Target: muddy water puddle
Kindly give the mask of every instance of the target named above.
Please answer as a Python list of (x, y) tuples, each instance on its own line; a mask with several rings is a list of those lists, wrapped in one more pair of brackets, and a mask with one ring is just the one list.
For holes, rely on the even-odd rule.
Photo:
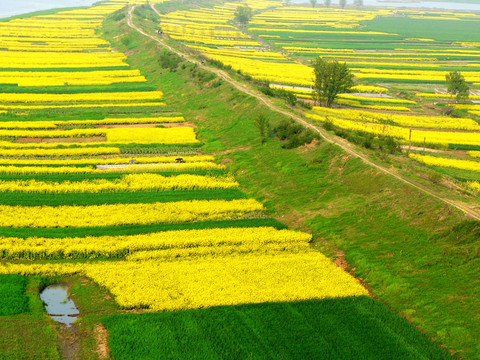
[(41, 300), (45, 303), (45, 307), (48, 315), (56, 321), (64, 324), (69, 327), (75, 322), (79, 314), (79, 311), (72, 299), (68, 298), (68, 285), (64, 284), (54, 284), (45, 288), (40, 295)]

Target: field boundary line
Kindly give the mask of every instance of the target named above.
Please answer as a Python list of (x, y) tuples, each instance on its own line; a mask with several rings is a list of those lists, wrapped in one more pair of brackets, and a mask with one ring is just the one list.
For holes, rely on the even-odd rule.
[[(180, 50), (174, 48), (164, 42), (162, 38), (156, 37), (145, 32), (133, 23), (133, 12), (136, 6), (134, 5), (128, 9), (127, 25), (139, 33), (153, 40), (165, 48), (181, 57), (205, 70), (210, 71), (229, 83), (238, 90), (257, 99), (272, 110), (292, 118), (297, 122), (319, 134), (325, 141), (338, 146), (351, 155), (362, 160), (366, 164), (401, 181), (406, 184), (451, 206), (461, 211), (466, 215), (480, 222), (480, 212), (457, 201), (448, 199), (421, 185), (415, 183), (399, 174), (380, 165), (374, 162), (354, 149), (349, 143), (332, 138), (323, 130), (305, 120), (297, 114), (281, 108), (274, 104), (262, 94), (255, 92), (250, 88), (230, 77), (225, 71), (208, 66)], [(151, 6), (152, 10), (159, 16), (161, 15), (152, 3)]]

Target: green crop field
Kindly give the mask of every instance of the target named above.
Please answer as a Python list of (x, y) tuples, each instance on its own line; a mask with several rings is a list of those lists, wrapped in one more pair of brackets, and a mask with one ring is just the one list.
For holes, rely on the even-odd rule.
[(12, 315), (28, 311), (28, 300), (25, 293), (26, 291), (27, 279), (20, 275), (2, 275), (0, 278), (0, 315)]
[[(304, 358), (320, 359), (325, 358), (348, 359), (452, 359), (447, 353), (433, 345), (408, 322), (398, 317), (384, 306), (367, 297), (332, 300), (246, 305), (154, 314), (132, 315), (115, 315), (105, 320), (105, 325), (114, 340), (110, 342), (113, 357), (117, 359), (212, 359), (241, 358), (270, 359), (285, 358), (289, 359)], [(376, 339), (375, 344), (371, 342), (372, 337)]]

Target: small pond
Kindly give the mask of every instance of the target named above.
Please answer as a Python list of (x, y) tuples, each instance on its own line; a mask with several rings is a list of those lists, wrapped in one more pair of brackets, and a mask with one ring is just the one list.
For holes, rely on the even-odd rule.
[(69, 328), (77, 318), (79, 311), (72, 299), (68, 298), (68, 285), (64, 284), (54, 284), (45, 288), (40, 295), (41, 300), (45, 303), (45, 307), (48, 314), (51, 317), (56, 321), (64, 324)]

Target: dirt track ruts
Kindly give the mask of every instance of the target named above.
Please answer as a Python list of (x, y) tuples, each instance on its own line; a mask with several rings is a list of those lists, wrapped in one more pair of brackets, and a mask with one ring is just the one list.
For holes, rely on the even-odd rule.
[[(463, 212), (468, 216), (472, 218), (480, 221), (480, 211), (479, 211), (454, 200), (448, 199), (421, 185), (416, 184), (394, 171), (377, 164), (362, 154), (356, 151), (351, 144), (344, 140), (334, 138), (327, 133), (322, 129), (312, 125), (296, 114), (281, 108), (274, 104), (262, 94), (253, 90), (247, 86), (231, 78), (225, 71), (202, 64), (201, 62), (187, 54), (166, 44), (162, 38), (156, 37), (145, 32), (133, 23), (133, 12), (136, 6), (131, 6), (128, 11), (127, 22), (128, 26), (143, 35), (155, 41), (165, 48), (188, 61), (198, 65), (200, 67), (215, 74), (232, 85), (237, 89), (257, 99), (273, 110), (289, 117), (306, 127), (311, 129), (316, 132), (326, 141), (340, 147), (346, 152), (360, 159), (365, 163), (376, 169), (393, 177)], [(157, 15), (161, 15), (156, 9), (153, 4), (150, 5)]]

